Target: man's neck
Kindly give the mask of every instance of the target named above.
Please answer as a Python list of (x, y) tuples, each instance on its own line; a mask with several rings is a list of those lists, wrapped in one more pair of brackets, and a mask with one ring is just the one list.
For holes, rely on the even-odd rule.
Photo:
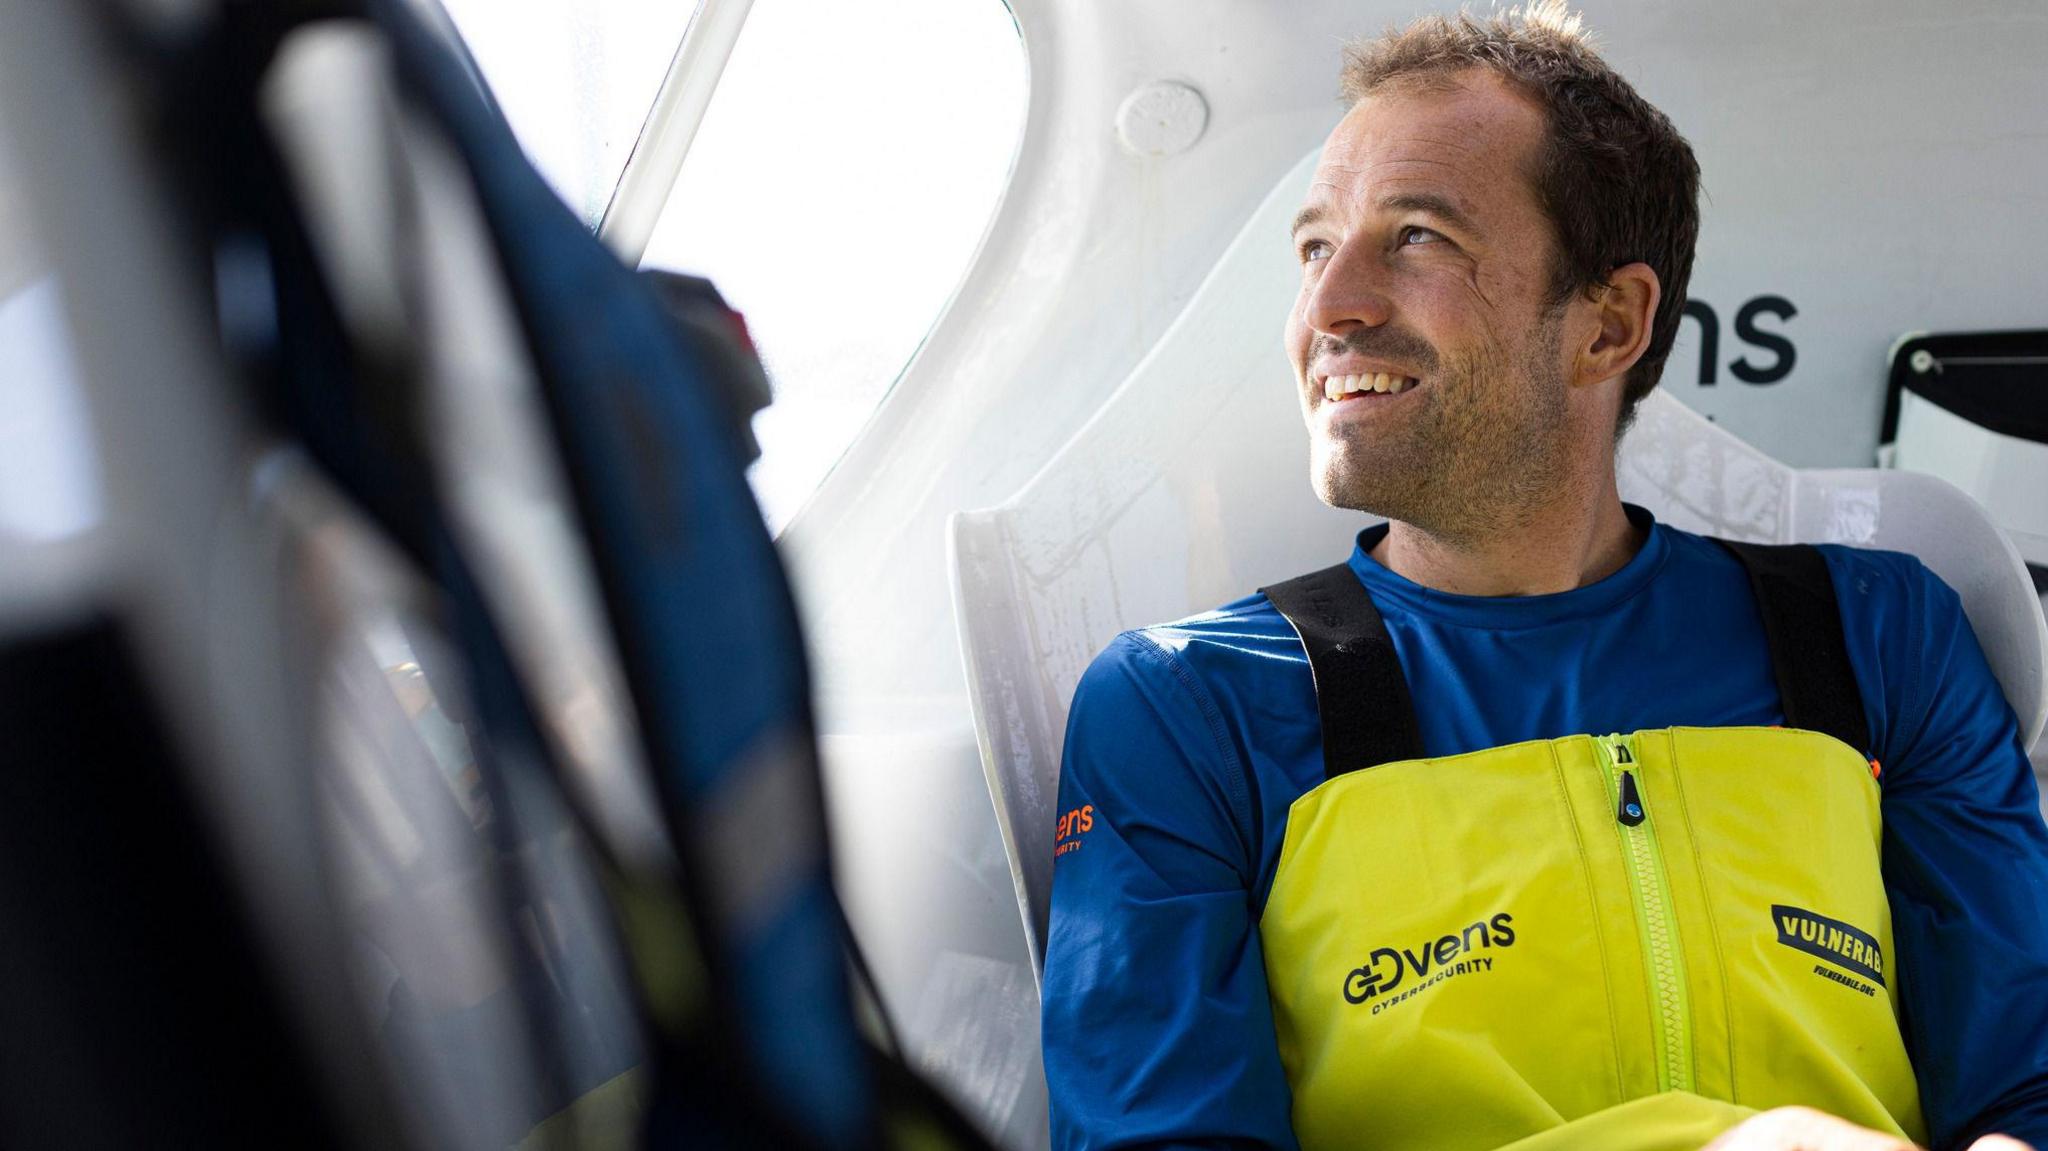
[(1532, 510), (1509, 531), (1476, 541), (1449, 541), (1410, 524), (1391, 520), (1388, 533), (1371, 552), (1372, 559), (1413, 583), (1448, 593), (1478, 596), (1528, 596), (1567, 591), (1599, 581), (1624, 567), (1644, 543), (1644, 535), (1627, 517), (1618, 496), (1611, 487), (1591, 505), (1578, 501)]

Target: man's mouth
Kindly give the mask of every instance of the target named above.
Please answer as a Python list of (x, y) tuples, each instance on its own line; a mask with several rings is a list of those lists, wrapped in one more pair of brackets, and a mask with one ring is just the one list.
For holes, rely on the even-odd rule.
[(1352, 401), (1375, 395), (1396, 395), (1418, 384), (1418, 379), (1391, 373), (1365, 373), (1363, 374), (1329, 375), (1323, 379), (1324, 399), (1330, 402)]

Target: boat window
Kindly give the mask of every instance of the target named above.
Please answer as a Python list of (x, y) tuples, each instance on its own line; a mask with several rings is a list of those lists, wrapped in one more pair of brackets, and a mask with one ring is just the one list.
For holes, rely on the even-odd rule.
[(697, 5), (693, 0), (442, 0), (522, 146), (541, 173), (590, 227), (597, 226)]
[(1016, 25), (1002, 0), (872, 0), (827, 4), (796, 0), (756, 0), (644, 256), (645, 265), (708, 276), (745, 316), (775, 387), (775, 403), (754, 420), (763, 455), (749, 474), (771, 527), (780, 531), (838, 461), (918, 348), (966, 270), (1008, 178), (1025, 112), (1025, 61)]

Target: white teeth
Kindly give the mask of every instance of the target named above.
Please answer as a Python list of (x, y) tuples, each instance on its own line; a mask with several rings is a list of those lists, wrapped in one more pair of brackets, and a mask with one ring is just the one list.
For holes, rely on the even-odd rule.
[(1332, 375), (1324, 378), (1324, 391), (1326, 400), (1334, 401), (1348, 395), (1367, 392), (1383, 394), (1397, 394), (1414, 385), (1416, 381), (1406, 377), (1390, 373), (1368, 373), (1360, 375)]

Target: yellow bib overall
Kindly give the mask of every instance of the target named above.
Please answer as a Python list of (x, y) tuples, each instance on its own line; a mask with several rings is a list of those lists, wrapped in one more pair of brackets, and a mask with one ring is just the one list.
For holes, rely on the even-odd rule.
[(1260, 925), (1280, 1052), (1293, 1092), (1293, 1126), (1304, 1150), (1693, 1151), (1754, 1110), (1799, 1103), (1924, 1142), (1916, 1082), (1901, 1039), (1888, 903), (1880, 871), (1879, 787), (1860, 747), (1867, 733), (1823, 561), (1812, 549), (1730, 546), (1752, 573), (1789, 721), (1810, 728), (1681, 728), (1538, 740), (1449, 757), (1423, 758), (1409, 697), (1384, 626), (1354, 574), (1342, 566), (1267, 590), (1309, 649), (1323, 721), (1327, 780), (1292, 804), (1274, 883)]

